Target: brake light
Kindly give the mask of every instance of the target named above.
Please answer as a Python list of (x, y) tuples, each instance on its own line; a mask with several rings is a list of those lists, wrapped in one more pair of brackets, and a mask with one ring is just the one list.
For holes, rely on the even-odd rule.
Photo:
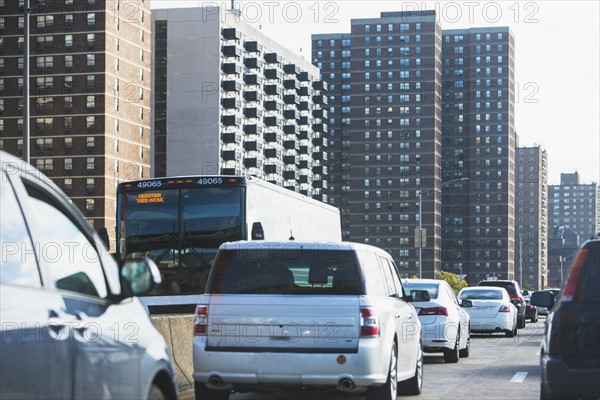
[(568, 302), (572, 301), (581, 276), (582, 268), (585, 262), (586, 256), (587, 258), (588, 249), (582, 248), (578, 253), (573, 263), (566, 282), (561, 299), (561, 301)]
[(360, 324), (360, 337), (379, 337), (379, 324), (378, 319), (374, 310), (370, 308), (361, 308), (360, 311), (361, 315)]
[(198, 305), (196, 309), (194, 327), (194, 335), (199, 336), (205, 336), (207, 332), (208, 320), (208, 305)]
[(504, 305), (499, 308), (499, 312), (510, 312), (510, 307), (506, 305)]
[(419, 315), (425, 316), (430, 315), (439, 315), (448, 316), (448, 311), (446, 307), (432, 307), (428, 308), (423, 308), (419, 311)]

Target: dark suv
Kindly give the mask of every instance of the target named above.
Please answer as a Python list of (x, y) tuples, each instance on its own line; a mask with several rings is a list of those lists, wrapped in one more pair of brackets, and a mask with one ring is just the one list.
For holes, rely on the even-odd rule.
[(531, 299), (532, 304), (551, 309), (545, 324), (545, 332), (541, 347), (541, 399), (600, 399), (600, 386), (597, 381), (600, 376), (600, 239), (592, 239), (583, 244), (574, 261), (560, 298), (556, 304), (552, 292), (547, 291), (533, 292)]
[(519, 283), (513, 280), (486, 280), (479, 282), (478, 286), (488, 286), (501, 287), (505, 288), (508, 292), (513, 303), (517, 308), (518, 311), (517, 316), (517, 328), (521, 329), (525, 327), (526, 321), (526, 306)]

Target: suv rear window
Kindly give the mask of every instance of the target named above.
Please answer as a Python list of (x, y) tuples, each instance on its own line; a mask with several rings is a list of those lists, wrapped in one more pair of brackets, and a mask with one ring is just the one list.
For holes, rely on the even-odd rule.
[(502, 287), (507, 289), (508, 293), (512, 296), (517, 295), (515, 285), (509, 282), (489, 281), (481, 281), (478, 286), (489, 286)]
[(207, 293), (216, 294), (292, 294), (325, 295), (333, 294), (354, 295), (362, 294), (363, 290), (355, 252), (351, 251), (303, 250), (285, 249), (263, 249), (223, 250), (216, 261), (207, 286)]

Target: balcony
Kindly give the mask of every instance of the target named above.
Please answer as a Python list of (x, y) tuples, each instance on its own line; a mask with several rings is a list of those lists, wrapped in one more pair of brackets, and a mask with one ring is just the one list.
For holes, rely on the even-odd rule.
[(244, 64), (246, 68), (251, 69), (261, 69), (264, 65), (263, 61), (255, 57), (248, 57), (244, 59)]
[(257, 151), (262, 152), (263, 150), (263, 143), (257, 140), (246, 140), (244, 143), (244, 149), (247, 151)]
[(312, 170), (313, 174), (318, 175), (327, 175), (328, 173), (328, 169), (326, 165), (322, 165), (318, 164), (320, 165), (314, 165), (312, 168)]
[(244, 92), (244, 99), (248, 102), (255, 102), (262, 101), (263, 96), (262, 93), (256, 90), (251, 89)]
[(242, 121), (241, 117), (240, 117), (236, 115), (223, 115), (221, 118), (221, 122), (226, 126), (237, 126), (241, 125)]
[(264, 59), (265, 57), (265, 61), (270, 64), (276, 63), (277, 64), (281, 64), (282, 60), (282, 56), (277, 54), (278, 53), (266, 53)]
[(221, 47), (222, 53), (225, 57), (231, 57), (240, 58), (242, 54), (242, 49), (235, 45), (225, 45)]
[(268, 131), (264, 133), (264, 140), (267, 142), (276, 143), (280, 143), (282, 140), (283, 135), (277, 132), (269, 131)]
[(262, 85), (264, 81), (264, 79), (260, 76), (256, 74), (247, 74), (244, 76), (244, 80), (245, 84), (250, 85)]
[(283, 112), (284, 118), (290, 120), (295, 120), (300, 119), (300, 115), (299, 111), (294, 108), (289, 108), (291, 109), (285, 109)]
[(312, 114), (313, 117), (316, 118), (327, 119), (328, 117), (328, 112), (326, 109), (320, 108), (316, 108), (318, 109), (313, 109)]
[(325, 137), (319, 136), (315, 136), (317, 137), (313, 137), (312, 142), (313, 146), (319, 147), (324, 146), (322, 147), (327, 147), (327, 138)]
[(293, 180), (297, 181), (300, 179), (300, 175), (298, 171), (295, 169), (285, 169), (287, 170), (283, 171), (283, 176), (285, 180)]
[(300, 101), (297, 106), (298, 110), (304, 111), (309, 110), (309, 102), (307, 101)]
[(226, 62), (222, 64), (222, 69), (223, 73), (227, 74), (231, 74), (240, 75), (242, 72), (242, 66), (239, 64), (231, 62)]
[(299, 82), (295, 79), (285, 79), (283, 82), (285, 89), (290, 90), (294, 90), (298, 91), (300, 88)]
[(245, 50), (250, 53), (258, 53), (262, 51), (264, 46), (260, 43), (256, 41), (245, 41), (244, 46)]
[(298, 126), (294, 124), (287, 124), (283, 126), (283, 130), (285, 134), (289, 135), (293, 135), (296, 137), (298, 136), (300, 131)]
[(298, 95), (301, 96), (311, 96), (315, 93), (314, 92), (312, 89), (307, 86), (301, 86), (298, 90)]
[(313, 161), (309, 159), (303, 158), (301, 158), (299, 164), (299, 168), (302, 169), (312, 169), (313, 165)]
[(269, 68), (264, 70), (265, 79), (282, 81), (283, 79), (283, 73), (279, 70), (275, 68)]
[(226, 149), (221, 151), (221, 155), (222, 159), (226, 161), (240, 161), (242, 157), (242, 150)]
[(283, 147), (287, 150), (299, 150), (300, 146), (298, 140), (294, 137), (286, 137), (283, 142)]
[(312, 156), (314, 160), (322, 161), (324, 162), (328, 160), (327, 154), (328, 153), (319, 148), (315, 148), (317, 149), (313, 149)]
[(318, 90), (325, 90), (325, 92), (328, 88), (327, 82), (323, 81), (314, 81), (312, 84), (313, 89)]
[(299, 163), (299, 159), (298, 155), (294, 154), (285, 154), (287, 155), (283, 156), (283, 162), (288, 165), (298, 165)]
[(314, 134), (310, 131), (305, 129), (301, 129), (299, 135), (299, 139), (302, 140), (308, 140), (312, 139), (313, 135)]
[(266, 100), (268, 101), (264, 101), (263, 105), (266, 110), (273, 111), (277, 111), (281, 112), (283, 108), (283, 106), (279, 101), (273, 100)]
[(295, 64), (285, 64), (283, 68), (285, 73), (287, 74), (291, 74), (295, 75), (299, 73), (299, 69), (297, 68)]
[(273, 116), (268, 116), (264, 118), (264, 121), (265, 125), (272, 127), (275, 126), (281, 126), (281, 125), (282, 122), (280, 118)]
[(233, 176), (240, 176), (241, 174), (241, 170), (240, 168), (232, 167), (225, 167), (221, 168), (221, 173), (222, 175)]
[(240, 92), (242, 88), (242, 84), (240, 82), (233, 80), (223, 80), (221, 84), (222, 89), (226, 92)]
[(318, 132), (322, 133), (327, 131), (327, 125), (323, 123), (317, 123), (319, 124), (314, 124), (312, 125), (312, 129), (314, 132)]
[(239, 132), (229, 132), (225, 131), (227, 132), (223, 132), (221, 136), (224, 143), (228, 144), (232, 144), (241, 143), (242, 141), (242, 134)]
[(270, 163), (266, 163), (263, 168), (263, 171), (267, 174), (274, 174), (281, 175), (282, 173), (282, 167), (280, 164)]
[(261, 168), (263, 163), (263, 158), (255, 155), (247, 155), (244, 160), (244, 166), (247, 168)]
[(323, 95), (314, 95), (313, 94), (312, 99), (313, 104), (323, 105), (327, 105), (328, 104), (328, 100), (327, 96)]
[(264, 152), (265, 157), (270, 158), (282, 159), (281, 158), (283, 153), (280, 149), (272, 147), (267, 147), (269, 148), (265, 148), (263, 154)]
[[(263, 110), (256, 107), (251, 107), (247, 108), (244, 108), (244, 116), (247, 118), (262, 118), (263, 114)], [(245, 99), (248, 100), (248, 98)]]
[(228, 109), (240, 109), (241, 107), (241, 101), (238, 99), (234, 97), (231, 97), (227, 98), (222, 98), (221, 101), (223, 108)]
[(313, 122), (313, 118), (309, 116), (304, 115), (300, 115), (298, 119), (297, 118), (298, 124), (298, 125), (303, 126), (312, 125)]
[(307, 82), (309, 81), (311, 77), (309, 76), (308, 72), (304, 71), (300, 72), (297, 75), (298, 80), (302, 82)]
[(296, 94), (287, 94), (283, 96), (284, 103), (291, 105), (292, 104), (298, 104), (300, 103), (299, 98)]
[(244, 128), (244, 133), (247, 135), (258, 135), (263, 134), (264, 129), (262, 126), (255, 124), (245, 124), (243, 130)]
[(277, 84), (267, 84), (265, 85), (264, 86), (264, 90), (267, 95), (274, 96), (281, 96), (282, 94), (282, 87)]
[(229, 40), (240, 40), (241, 38), (241, 32), (238, 31), (234, 28), (223, 28), (222, 31), (222, 35), (224, 39)]

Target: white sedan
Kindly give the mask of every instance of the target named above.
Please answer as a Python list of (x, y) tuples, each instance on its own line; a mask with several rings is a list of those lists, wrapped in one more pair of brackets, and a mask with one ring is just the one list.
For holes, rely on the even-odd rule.
[(445, 362), (452, 363), (458, 362), (460, 357), (469, 357), (470, 343), (469, 314), (461, 307), (453, 290), (447, 281), (431, 279), (406, 279), (402, 282), (407, 294), (412, 294), (416, 290), (424, 290), (428, 292), (430, 299), (418, 299), (412, 303), (418, 313), (421, 324), (421, 335), (424, 352), (430, 353), (443, 352)]
[(458, 297), (471, 318), (471, 332), (504, 332), (508, 338), (517, 335), (517, 309), (511, 301), (510, 297), (506, 289), (499, 287), (489, 287), (471, 287), (463, 288), (459, 293)]

